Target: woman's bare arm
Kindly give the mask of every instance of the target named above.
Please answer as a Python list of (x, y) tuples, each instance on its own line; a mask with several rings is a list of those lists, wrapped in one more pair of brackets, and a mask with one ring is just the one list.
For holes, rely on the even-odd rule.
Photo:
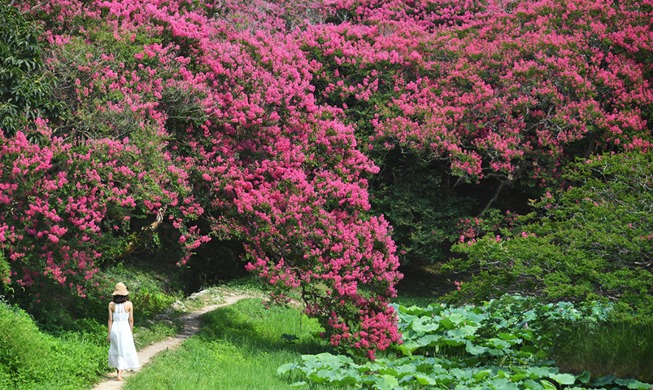
[(133, 333), (133, 329), (134, 319), (133, 312), (134, 310), (133, 305), (130, 301), (129, 303), (129, 319), (130, 329), (131, 329)]
[(110, 337), (111, 329), (113, 321), (112, 316), (112, 310), (113, 302), (110, 302), (108, 308), (108, 334), (107, 338), (109, 339)]

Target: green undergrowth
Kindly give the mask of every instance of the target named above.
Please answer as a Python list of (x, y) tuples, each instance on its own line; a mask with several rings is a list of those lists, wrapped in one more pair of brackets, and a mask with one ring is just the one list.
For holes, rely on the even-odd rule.
[(104, 372), (106, 366), (107, 348), (105, 339), (101, 342), (98, 336), (100, 330), (90, 323), (87, 332), (62, 332), (57, 337), (42, 332), (28, 314), (19, 308), (3, 302), (0, 305), (0, 389), (68, 389), (75, 390), (85, 388), (94, 381), (98, 374)]
[(184, 298), (180, 286), (170, 284), (171, 270), (153, 266), (146, 262), (131, 261), (104, 269), (99, 279), (101, 284), (97, 289), (88, 291), (86, 297), (75, 296), (63, 287), (56, 285), (41, 285), (38, 292), (26, 291), (11, 291), (6, 302), (0, 300), (0, 389), (81, 389), (90, 387), (111, 370), (107, 362), (107, 307), (115, 283), (121, 281), (127, 285), (135, 308), (135, 341), (137, 350), (176, 334), (182, 329), (181, 316), (195, 308), (214, 302), (221, 302), (222, 297), (230, 291), (228, 287), (212, 289), (211, 300)]
[[(42, 331), (55, 335), (67, 332), (87, 332), (107, 323), (107, 306), (111, 299), (111, 294), (117, 282), (124, 282), (130, 291), (129, 297), (135, 307), (135, 327), (145, 330), (157, 323), (160, 329), (161, 315), (173, 320), (180, 315), (169, 309), (174, 302), (183, 299), (180, 286), (170, 285), (170, 269), (157, 268), (145, 261), (133, 261), (115, 265), (102, 270), (97, 278), (99, 285), (84, 292), (84, 296), (80, 296), (65, 286), (43, 283), (31, 289), (10, 292), (7, 297), (8, 301), (22, 308), (32, 316)], [(178, 326), (169, 322), (170, 328), (161, 335), (165, 338), (171, 332), (175, 332)]]
[[(289, 389), (296, 378), (287, 378), (276, 375), (277, 367), (289, 361), (299, 359), (302, 354), (318, 353), (328, 348), (314, 334), (322, 330), (315, 320), (309, 319), (295, 308), (274, 306), (266, 309), (259, 298), (242, 300), (230, 306), (220, 308), (201, 317), (202, 330), (198, 334), (185, 341), (179, 349), (163, 353), (157, 357), (137, 375), (128, 378), (124, 389), (177, 389), (181, 390), (224, 389)], [(312, 388), (329, 388), (315, 384)]]
[[(517, 296), (505, 296), (500, 299), (488, 301), (481, 305), (450, 306), (443, 304), (430, 305), (425, 307), (394, 305), (399, 317), (399, 328), (402, 333), (403, 342), (374, 362), (353, 361), (350, 357), (325, 353), (314, 355), (303, 355), (301, 360), (279, 366), (278, 374), (300, 375), (301, 379), (294, 383), (299, 388), (310, 382), (346, 387), (382, 389), (542, 389), (648, 389), (652, 386), (635, 379), (625, 379), (612, 375), (599, 375), (586, 369), (566, 372), (556, 365), (551, 352), (566, 337), (568, 329), (599, 329), (609, 321), (612, 306), (598, 303), (579, 305), (563, 302), (543, 304), (532, 298)], [(640, 340), (647, 335), (639, 335)]]
[(579, 372), (586, 370), (600, 376), (633, 377), (646, 382), (653, 383), (653, 323), (617, 321), (619, 322), (607, 322), (600, 325), (581, 323), (575, 326), (566, 328), (556, 337), (554, 346), (552, 350), (552, 356), (560, 367), (572, 372)]

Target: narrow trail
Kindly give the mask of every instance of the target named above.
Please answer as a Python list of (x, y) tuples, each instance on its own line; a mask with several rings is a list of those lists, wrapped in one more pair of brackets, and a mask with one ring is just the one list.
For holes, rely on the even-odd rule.
[[(243, 294), (224, 297), (226, 302), (205, 306), (200, 309), (187, 314), (181, 317), (183, 324), (183, 331), (175, 336), (150, 345), (137, 352), (141, 368), (145, 365), (149, 363), (152, 358), (159, 353), (166, 350), (171, 350), (177, 347), (186, 339), (199, 331), (200, 323), (199, 317), (203, 314), (224, 306), (231, 305), (242, 299), (251, 298), (254, 296)], [(125, 381), (118, 381), (116, 378), (116, 371), (106, 374), (107, 379), (94, 386), (92, 390), (106, 390), (121, 389)], [(140, 368), (134, 371), (125, 371), (122, 375), (126, 378), (134, 374), (140, 370)]]

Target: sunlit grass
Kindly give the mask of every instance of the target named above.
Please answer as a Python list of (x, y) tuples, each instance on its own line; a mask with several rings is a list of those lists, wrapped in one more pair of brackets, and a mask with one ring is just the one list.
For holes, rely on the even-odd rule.
[[(277, 376), (276, 369), (286, 363), (300, 360), (301, 354), (310, 354), (322, 352), (328, 349), (324, 342), (313, 335), (322, 330), (316, 321), (301, 315), (299, 310), (291, 308), (273, 307), (269, 309), (264, 308), (260, 299), (248, 299), (203, 315), (202, 320), (202, 329), (200, 333), (186, 340), (178, 350), (165, 352), (155, 358), (153, 362), (127, 381), (125, 389), (180, 389), (288, 389), (297, 378)], [(291, 343), (285, 341), (283, 335), (296, 335), (299, 339)]]

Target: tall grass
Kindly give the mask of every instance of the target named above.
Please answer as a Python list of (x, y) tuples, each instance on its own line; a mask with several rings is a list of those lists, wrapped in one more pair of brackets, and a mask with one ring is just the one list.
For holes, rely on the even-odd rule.
[(595, 376), (602, 376), (613, 375), (623, 378), (635, 378), (644, 382), (653, 383), (653, 323), (612, 322), (601, 324), (581, 324), (565, 329), (556, 340), (552, 352), (552, 356), (559, 367), (565, 371), (575, 372), (588, 371)]
[(91, 332), (61, 333), (57, 337), (41, 332), (29, 315), (16, 307), (0, 302), (0, 389), (69, 389), (73, 390), (87, 388), (106, 367), (107, 351), (105, 344), (106, 331), (101, 332), (97, 329)]
[[(328, 349), (323, 342), (312, 335), (322, 330), (315, 320), (310, 320), (294, 308), (273, 307), (266, 310), (259, 299), (247, 299), (230, 306), (221, 308), (202, 317), (202, 329), (200, 333), (187, 340), (178, 350), (164, 353), (154, 359), (153, 363), (145, 367), (142, 372), (128, 379), (125, 389), (130, 390), (146, 389), (150, 390), (163, 389), (195, 390), (210, 389), (288, 389), (297, 378), (282, 377), (276, 374), (277, 368), (285, 363), (300, 360), (300, 355), (318, 353)], [(299, 337), (293, 342), (289, 342), (289, 335)]]

